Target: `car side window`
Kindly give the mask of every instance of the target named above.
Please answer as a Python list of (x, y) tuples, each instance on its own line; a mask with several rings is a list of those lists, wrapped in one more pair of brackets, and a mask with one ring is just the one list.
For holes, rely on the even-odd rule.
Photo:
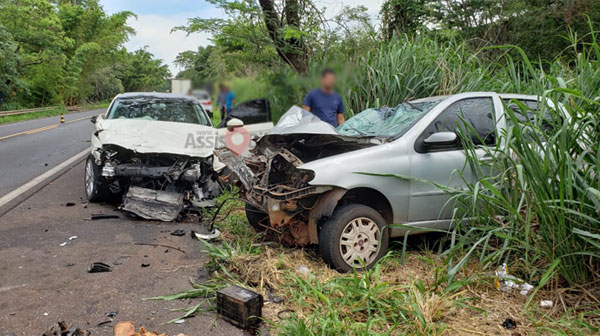
[[(496, 132), (493, 103), (492, 98), (484, 97), (480, 98), (469, 98), (458, 101), (454, 103), (447, 108), (431, 123), (419, 137), (415, 145), (416, 152), (427, 152), (422, 141), (432, 134), (438, 132), (455, 132), (458, 136), (460, 127), (462, 134), (471, 134), (471, 139), (475, 145), (494, 145), (496, 141)], [(446, 147), (439, 150), (449, 150), (462, 149), (462, 146), (459, 141), (454, 145)], [(465, 127), (465, 123), (469, 123), (470, 127)], [(477, 134), (472, 133), (473, 128)]]
[[(528, 109), (524, 111), (511, 99), (504, 99), (505, 105), (512, 110), (516, 118), (522, 123), (527, 123), (532, 122), (535, 118), (540, 112), (538, 102), (533, 100), (517, 100), (524, 104)], [(552, 131), (553, 129), (551, 116), (547, 114), (543, 116), (542, 124), (542, 128), (548, 131)], [(513, 119), (506, 117), (507, 126), (514, 126)]]

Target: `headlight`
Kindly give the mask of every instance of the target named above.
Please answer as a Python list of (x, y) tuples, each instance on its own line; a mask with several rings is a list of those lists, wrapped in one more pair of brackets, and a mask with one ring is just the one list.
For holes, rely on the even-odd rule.
[(302, 182), (307, 183), (308, 183), (314, 179), (315, 178), (315, 174), (314, 171), (311, 170), (299, 169), (301, 176), (301, 178)]

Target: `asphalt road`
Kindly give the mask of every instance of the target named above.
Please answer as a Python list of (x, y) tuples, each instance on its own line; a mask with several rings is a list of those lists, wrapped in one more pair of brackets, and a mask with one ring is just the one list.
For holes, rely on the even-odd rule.
[[(82, 183), (83, 161), (0, 217), (0, 335), (32, 336), (41, 334), (58, 321), (89, 330), (92, 335), (112, 335), (112, 328), (117, 321), (132, 321), (138, 326), (144, 325), (148, 329), (175, 335), (181, 332), (188, 336), (209, 335), (249, 335), (220, 319), (212, 312), (202, 313), (179, 324), (165, 324), (183, 315), (172, 310), (208, 303), (202, 298), (171, 301), (143, 300), (147, 298), (169, 294), (191, 289), (189, 278), (202, 284), (212, 274), (205, 266), (207, 258), (199, 241), (190, 237), (190, 229), (198, 229), (198, 218), (191, 218), (185, 223), (168, 223), (148, 221), (127, 217), (110, 204), (86, 204)], [(87, 273), (91, 262), (105, 262), (113, 268), (110, 273)], [(116, 219), (88, 220), (92, 214), (100, 213), (118, 215)], [(187, 234), (181, 238), (169, 234), (176, 229), (185, 229)], [(114, 319), (106, 318), (108, 312), (118, 312)], [(73, 202), (73, 206), (66, 206), (66, 202)], [(163, 246), (152, 246), (143, 244), (159, 244)]]
[(90, 137), (93, 130), (93, 124), (89, 122), (89, 117), (103, 113), (105, 109), (89, 111), (69, 114), (65, 115), (65, 123), (60, 125), (60, 116), (51, 117), (9, 124), (0, 125), (0, 198), (15, 189), (56, 166), (90, 146)]

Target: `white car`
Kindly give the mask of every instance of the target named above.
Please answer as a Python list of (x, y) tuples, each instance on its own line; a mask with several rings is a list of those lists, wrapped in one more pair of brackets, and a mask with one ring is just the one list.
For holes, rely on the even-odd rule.
[(200, 103), (202, 107), (208, 114), (212, 119), (213, 113), (213, 109), (212, 100), (210, 94), (205, 90), (193, 90), (192, 92), (192, 96), (196, 98)]
[[(104, 114), (91, 117), (96, 129), (91, 138), (91, 150), (85, 167), (85, 189), (88, 200), (92, 202), (104, 201), (125, 194), (121, 208), (143, 218), (170, 221), (178, 217), (182, 210), (192, 207), (200, 208), (213, 205), (220, 189), (217, 173), (224, 165), (213, 159), (213, 150), (221, 145), (225, 129), (215, 129), (209, 117), (194, 97), (182, 95), (161, 93), (127, 93), (116, 96)], [(254, 101), (240, 104), (240, 119), (231, 121), (237, 125), (247, 122), (247, 133), (261, 134), (272, 127), (268, 102), (262, 99), (262, 105)]]

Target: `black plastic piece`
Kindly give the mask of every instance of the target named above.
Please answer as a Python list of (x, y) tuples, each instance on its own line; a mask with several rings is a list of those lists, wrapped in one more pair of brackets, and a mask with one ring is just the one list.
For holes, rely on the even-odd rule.
[(222, 318), (239, 327), (244, 329), (255, 326), (260, 322), (260, 318), (262, 314), (263, 298), (261, 294), (233, 285), (217, 291), (217, 312)]

